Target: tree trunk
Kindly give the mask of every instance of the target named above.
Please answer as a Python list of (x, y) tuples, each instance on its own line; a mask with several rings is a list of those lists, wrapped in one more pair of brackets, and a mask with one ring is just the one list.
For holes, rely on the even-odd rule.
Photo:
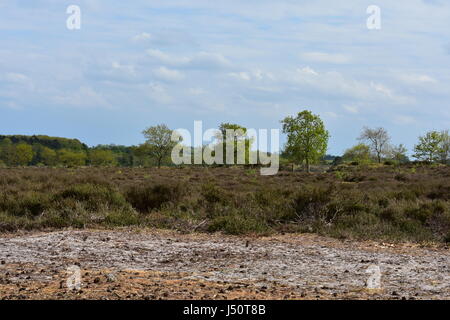
[(310, 173), (310, 167), (309, 158), (306, 158), (306, 165), (307, 173)]

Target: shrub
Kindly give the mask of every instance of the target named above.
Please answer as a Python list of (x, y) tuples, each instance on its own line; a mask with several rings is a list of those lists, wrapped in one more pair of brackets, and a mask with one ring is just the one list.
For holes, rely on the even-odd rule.
[(154, 209), (160, 209), (164, 204), (171, 203), (176, 203), (182, 198), (183, 194), (182, 189), (180, 185), (157, 184), (155, 185), (133, 186), (127, 190), (125, 196), (127, 201), (137, 210), (142, 213), (148, 213)]
[(61, 201), (62, 199), (65, 205), (69, 204), (70, 202), (64, 200), (71, 200), (82, 203), (88, 210), (94, 211), (99, 210), (102, 206), (106, 206), (115, 208), (119, 208), (127, 206), (125, 198), (117, 191), (111, 187), (86, 183), (88, 184), (80, 184), (72, 186), (58, 193), (54, 197), (55, 201)]
[(202, 198), (206, 203), (211, 204), (221, 204), (225, 205), (229, 203), (230, 201), (230, 195), (222, 189), (212, 183), (206, 183), (201, 186), (201, 189), (200, 194)]
[(127, 226), (138, 225), (140, 221), (140, 220), (137, 214), (131, 211), (123, 211), (118, 210), (120, 211), (115, 211), (111, 212), (107, 215), (105, 219), (105, 223), (110, 226)]
[(333, 196), (334, 192), (334, 187), (325, 188), (321, 187), (314, 187), (312, 188), (308, 188), (301, 190), (294, 194), (292, 201), (292, 207), (296, 215), (300, 221), (322, 219), (327, 212), (327, 206), (330, 202)]
[(208, 228), (210, 232), (222, 231), (228, 234), (236, 235), (252, 233), (261, 234), (268, 233), (269, 229), (268, 225), (261, 219), (251, 216), (245, 214), (241, 212), (232, 212), (226, 215), (217, 217), (213, 219)]

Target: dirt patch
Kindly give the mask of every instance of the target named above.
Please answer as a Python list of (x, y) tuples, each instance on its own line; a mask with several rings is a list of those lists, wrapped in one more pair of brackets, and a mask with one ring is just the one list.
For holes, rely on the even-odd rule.
[[(403, 299), (450, 299), (450, 252), (446, 246), (424, 248), (411, 244), (396, 245), (371, 242), (342, 241), (310, 235), (291, 235), (261, 238), (248, 238), (200, 234), (181, 235), (173, 232), (157, 231), (104, 231), (88, 230), (0, 236), (0, 297), (4, 299)], [(81, 270), (81, 291), (74, 291), (67, 289), (68, 266), (77, 265)], [(367, 272), (370, 266), (378, 266), (381, 271), (381, 289), (366, 289), (366, 283), (371, 274)]]

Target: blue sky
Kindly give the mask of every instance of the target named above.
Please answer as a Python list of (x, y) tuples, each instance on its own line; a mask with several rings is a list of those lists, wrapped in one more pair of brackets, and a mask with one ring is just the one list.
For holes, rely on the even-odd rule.
[[(307, 108), (322, 117), (331, 135), (329, 154), (339, 154), (354, 144), (363, 126), (383, 126), (390, 132), (394, 144), (403, 143), (411, 150), (418, 136), (430, 129), (450, 129), (450, 2), (443, 0), (340, 0), (276, 0), (232, 0), (222, 1), (192, 0), (188, 1), (152, 0), (117, 1), (113, 0), (0, 0), (0, 134), (41, 134), (78, 138), (90, 145), (113, 143), (130, 145), (143, 142), (141, 131), (148, 126), (164, 122), (172, 128), (193, 129), (193, 120), (203, 120), (205, 128), (216, 127), (222, 122), (235, 122), (251, 128), (279, 128), (281, 119)], [(66, 29), (66, 8), (70, 5), (80, 5), (82, 17), (81, 30)], [(381, 9), (381, 30), (367, 30), (368, 5), (378, 5)]]

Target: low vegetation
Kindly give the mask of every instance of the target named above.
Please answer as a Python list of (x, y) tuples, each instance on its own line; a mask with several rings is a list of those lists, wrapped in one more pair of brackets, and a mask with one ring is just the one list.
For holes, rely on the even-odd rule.
[(123, 168), (0, 168), (0, 232), (12, 232), (18, 230), (44, 230), (48, 229), (127, 226), (169, 228), (185, 232), (222, 232), (230, 234), (262, 234), (296, 232), (310, 232), (341, 238), (450, 242), (450, 167), (443, 165), (422, 165), (418, 164), (396, 165), (371, 164), (367, 165), (340, 165), (332, 167), (327, 172), (310, 174), (303, 172), (282, 171), (276, 176), (260, 176), (258, 170), (241, 167), (190, 167), (151, 169)]

